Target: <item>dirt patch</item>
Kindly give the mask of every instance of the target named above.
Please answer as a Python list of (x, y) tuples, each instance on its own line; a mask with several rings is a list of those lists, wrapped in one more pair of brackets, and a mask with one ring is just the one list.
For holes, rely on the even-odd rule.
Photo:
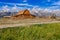
[(42, 24), (55, 23), (59, 23), (60, 21), (58, 21), (50, 19), (44, 19), (36, 18), (34, 19), (22, 19), (18, 20), (6, 19), (1, 19), (0, 22), (0, 28), (4, 28), (11, 27), (23, 26), (27, 26), (35, 24)]

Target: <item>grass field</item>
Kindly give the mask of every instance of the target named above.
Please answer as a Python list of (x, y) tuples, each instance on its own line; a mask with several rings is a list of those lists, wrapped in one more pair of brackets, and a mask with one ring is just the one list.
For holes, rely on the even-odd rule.
[(29, 26), (23, 27), (22, 26), (20, 27), (7, 28), (0, 29), (0, 40), (60, 40), (60, 23), (53, 23), (51, 24), (37, 24)]

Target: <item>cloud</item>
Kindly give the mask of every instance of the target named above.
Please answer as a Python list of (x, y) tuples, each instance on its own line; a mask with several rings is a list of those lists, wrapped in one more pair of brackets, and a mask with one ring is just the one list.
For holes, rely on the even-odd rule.
[(27, 0), (23, 0), (23, 2), (27, 2)]
[(24, 4), (22, 3), (18, 4), (15, 5), (25, 6), (32, 6), (30, 7), (34, 6), (27, 3)]
[(56, 1), (51, 4), (53, 6), (49, 7), (49, 9), (53, 9), (57, 10), (55, 9), (60, 9), (60, 1)]
[(9, 9), (13, 12), (18, 12), (19, 8), (15, 5), (15, 6), (11, 8), (13, 9)]
[(60, 8), (60, 6), (55, 5), (57, 6), (46, 7), (49, 9), (54, 10), (55, 8), (55, 10)]
[[(30, 7), (32, 7), (34, 6), (27, 3), (23, 4), (25, 3), (10, 3), (0, 2), (0, 3), (5, 4), (7, 4), (5, 6), (3, 5), (1, 9), (0, 7), (1, 11), (3, 9), (5, 11), (18, 11), (24, 9), (29, 9), (30, 10), (29, 6)], [(12, 6), (8, 6), (8, 4), (10, 5), (14, 5), (11, 7)]]
[(5, 5), (4, 7), (3, 5), (1, 10), (5, 11), (3, 12), (8, 12), (10, 10), (8, 6), (9, 5)]
[(51, 5), (60, 5), (60, 1), (56, 1), (58, 2), (55, 2)]
[(0, 4), (4, 4), (11, 5), (15, 5), (17, 3), (12, 3), (4, 2), (0, 2)]
[(15, 5), (16, 6), (10, 7), (7, 5), (4, 6), (2, 6), (2, 8), (0, 10), (2, 12), (15, 12), (19, 11), (20, 8)]
[(33, 5), (26, 3), (9, 3), (5, 2), (7, 3), (3, 2), (0, 2), (0, 3), (5, 4), (7, 4), (15, 6), (15, 5), (22, 6), (28, 6), (33, 7)]
[(52, 0), (47, 0), (49, 2)]
[(11, 7), (7, 5), (3, 6), (0, 8), (0, 11), (4, 12), (2, 11), (7, 12), (17, 12), (21, 10), (28, 9), (30, 10), (30, 8), (24, 7), (19, 7), (15, 5), (12, 7)]
[(51, 5), (52, 6), (47, 8), (51, 9), (60, 9), (60, 1), (56, 1), (52, 3)]

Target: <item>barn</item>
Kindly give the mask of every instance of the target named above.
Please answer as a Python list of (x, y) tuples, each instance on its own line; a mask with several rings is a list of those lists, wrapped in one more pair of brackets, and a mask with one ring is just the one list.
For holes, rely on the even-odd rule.
[(17, 19), (16, 18), (18, 19), (27, 18), (34, 18), (35, 16), (31, 14), (29, 10), (26, 9), (26, 10), (19, 11), (15, 16), (12, 16), (13, 19)]

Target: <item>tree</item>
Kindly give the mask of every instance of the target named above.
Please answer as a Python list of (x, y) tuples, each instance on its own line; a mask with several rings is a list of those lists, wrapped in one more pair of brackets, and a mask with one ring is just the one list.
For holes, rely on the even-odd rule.
[(56, 14), (52, 14), (50, 18), (52, 19), (56, 19)]

